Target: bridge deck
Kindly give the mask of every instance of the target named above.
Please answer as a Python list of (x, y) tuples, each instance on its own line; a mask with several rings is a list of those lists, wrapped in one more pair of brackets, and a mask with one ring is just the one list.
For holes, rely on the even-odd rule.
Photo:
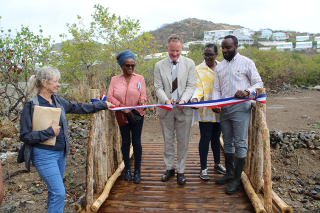
[[(221, 177), (222, 175), (212, 170), (214, 164), (211, 150), (208, 156), (208, 172), (211, 179), (207, 182), (203, 181), (199, 178), (200, 162), (199, 163), (198, 143), (190, 143), (185, 172), (187, 183), (183, 186), (178, 185), (176, 181), (176, 176), (167, 182), (161, 182), (160, 179), (165, 170), (163, 159), (163, 143), (142, 143), (143, 150), (141, 174), (143, 181), (137, 184), (123, 180), (123, 173), (118, 179), (112, 189), (108, 198), (101, 207), (98, 212), (172, 212), (182, 211), (203, 212), (254, 212), (253, 207), (242, 186), (239, 191), (233, 195), (229, 195), (225, 194), (226, 185), (219, 185), (215, 184), (214, 179)], [(224, 166), (224, 158), (221, 152), (221, 162)]]

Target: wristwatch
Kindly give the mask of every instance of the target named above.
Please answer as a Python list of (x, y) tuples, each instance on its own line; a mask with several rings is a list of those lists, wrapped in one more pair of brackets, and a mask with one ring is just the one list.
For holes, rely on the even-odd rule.
[(248, 96), (250, 96), (250, 90), (248, 89), (243, 90), (247, 92), (248, 92)]

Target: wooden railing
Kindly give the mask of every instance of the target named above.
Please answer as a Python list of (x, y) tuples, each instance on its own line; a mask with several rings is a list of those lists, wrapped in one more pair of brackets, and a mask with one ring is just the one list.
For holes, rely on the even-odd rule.
[[(75, 212), (79, 212), (82, 210), (86, 212), (97, 212), (102, 203), (106, 200), (113, 185), (124, 168), (124, 163), (122, 162), (121, 143), (122, 145), (120, 130), (113, 112), (108, 110), (103, 110), (96, 113), (92, 114), (90, 121), (91, 130), (90, 128), (87, 152), (86, 177), (86, 191), (74, 205)], [(100, 89), (94, 89), (90, 91), (92, 99), (100, 99)], [(93, 203), (94, 199), (94, 193), (101, 196)], [(133, 152), (131, 146), (130, 155), (131, 157)]]
[[(274, 212), (290, 213), (294, 211), (272, 190), (271, 173), (271, 165), (270, 142), (269, 132), (266, 120), (266, 105), (259, 102), (252, 102), (251, 117), (248, 132), (248, 141), (247, 139), (248, 148), (245, 168), (241, 178), (247, 194), (256, 212), (265, 212), (269, 213)], [(265, 88), (260, 88), (256, 90), (257, 96), (261, 94), (265, 94)]]
[[(75, 209), (78, 213), (83, 207), (86, 212), (97, 212), (101, 205), (107, 198), (112, 187), (124, 168), (124, 163), (122, 162), (121, 145), (121, 138), (119, 128), (113, 112), (105, 110), (93, 114), (90, 122), (91, 126), (87, 152), (86, 193), (76, 202)], [(247, 194), (256, 212), (260, 213), (265, 212), (269, 213), (273, 212), (292, 213), (292, 209), (272, 190), (271, 175), (271, 166), (270, 143), (269, 132), (266, 121), (266, 105), (258, 102), (252, 102), (251, 118), (248, 133), (248, 149), (245, 168), (241, 178)], [(100, 90), (91, 90), (91, 98), (99, 99), (100, 94)], [(256, 91), (258, 95), (265, 94), (265, 89), (261, 88)], [(93, 193), (100, 194), (100, 196), (93, 204)], [(131, 146), (130, 155), (131, 157), (133, 152)]]

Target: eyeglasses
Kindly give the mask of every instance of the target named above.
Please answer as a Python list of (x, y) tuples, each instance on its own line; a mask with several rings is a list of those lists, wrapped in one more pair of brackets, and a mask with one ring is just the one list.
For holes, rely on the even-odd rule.
[(211, 54), (213, 53), (207, 54), (203, 53), (203, 55), (202, 53), (203, 57), (207, 58), (205, 57), (210, 58), (217, 54), (218, 53)]
[(128, 68), (132, 67), (133, 69), (135, 66), (135, 64), (126, 64), (124, 65)]

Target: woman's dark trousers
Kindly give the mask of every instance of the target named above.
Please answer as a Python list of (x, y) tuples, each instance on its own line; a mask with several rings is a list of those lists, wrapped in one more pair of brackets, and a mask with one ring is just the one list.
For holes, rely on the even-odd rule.
[(211, 142), (211, 148), (214, 156), (214, 160), (215, 164), (220, 164), (220, 149), (221, 145), (220, 144), (220, 140), (221, 130), (220, 123), (216, 122), (199, 122), (200, 133), (201, 139), (200, 137), (199, 147), (200, 161), (201, 165), (201, 169), (206, 169), (207, 167), (207, 159), (209, 148), (210, 140)]
[(121, 148), (124, 162), (125, 166), (125, 170), (130, 168), (130, 161), (129, 154), (130, 150), (131, 138), (132, 136), (132, 143), (135, 161), (134, 166), (135, 166), (135, 170), (139, 170), (140, 172), (141, 165), (142, 149), (141, 140), (141, 136), (144, 119), (144, 117), (142, 117), (138, 124), (134, 125), (130, 123), (121, 127), (120, 128), (121, 135), (122, 139), (122, 146)]

